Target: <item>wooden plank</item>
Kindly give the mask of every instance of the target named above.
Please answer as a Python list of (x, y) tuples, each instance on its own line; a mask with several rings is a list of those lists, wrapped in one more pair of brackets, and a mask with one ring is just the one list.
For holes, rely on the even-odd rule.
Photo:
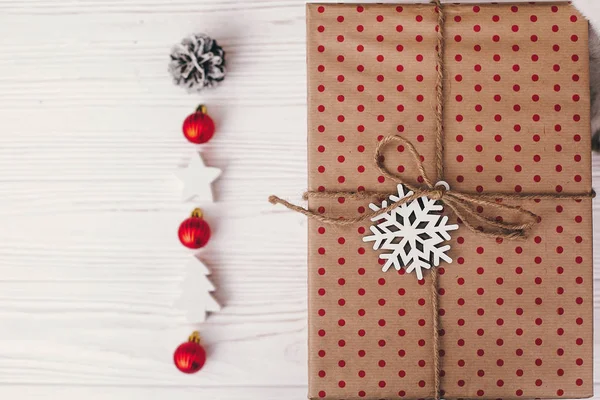
[(56, 386), (52, 387), (44, 386), (13, 386), (5, 387), (2, 393), (11, 398), (38, 400), (45, 400), (50, 397), (58, 399), (115, 400), (164, 400), (168, 398), (173, 398), (179, 400), (196, 400), (200, 399), (223, 400), (255, 399), (266, 400), (298, 400), (306, 398), (307, 388), (302, 386), (272, 387), (263, 387), (257, 386), (240, 388), (236, 387), (221, 388), (213, 387), (194, 387), (181, 385), (168, 387), (153, 386), (139, 387), (110, 387), (102, 386), (68, 387)]

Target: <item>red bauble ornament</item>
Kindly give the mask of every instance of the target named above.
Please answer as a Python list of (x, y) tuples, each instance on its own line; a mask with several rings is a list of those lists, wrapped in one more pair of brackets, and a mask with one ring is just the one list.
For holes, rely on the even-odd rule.
[(190, 218), (183, 221), (179, 227), (178, 234), (180, 242), (185, 246), (191, 249), (198, 249), (205, 246), (209, 240), (211, 235), (210, 225), (203, 219), (201, 209), (196, 208), (192, 213)]
[(208, 115), (206, 106), (201, 105), (197, 108), (196, 112), (188, 116), (183, 123), (183, 133), (187, 140), (196, 144), (202, 144), (208, 142), (213, 136), (215, 129), (214, 122)]
[(181, 372), (189, 374), (198, 372), (203, 366), (206, 360), (206, 353), (204, 349), (200, 344), (200, 340), (199, 333), (196, 331), (190, 335), (188, 342), (183, 343), (175, 350), (173, 358), (175, 365)]

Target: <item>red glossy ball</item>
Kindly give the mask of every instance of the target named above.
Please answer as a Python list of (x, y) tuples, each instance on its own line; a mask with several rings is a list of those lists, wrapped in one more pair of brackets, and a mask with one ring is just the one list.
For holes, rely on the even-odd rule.
[(189, 374), (198, 372), (203, 366), (206, 360), (206, 353), (204, 349), (200, 344), (193, 342), (187, 342), (182, 344), (175, 350), (173, 358), (175, 365), (181, 372)]
[(182, 222), (178, 231), (179, 241), (185, 246), (191, 249), (198, 249), (205, 246), (209, 240), (211, 235), (210, 226), (201, 217), (190, 217)]
[(188, 116), (183, 123), (183, 133), (187, 140), (196, 144), (202, 144), (208, 142), (214, 134), (215, 130), (215, 126), (213, 121), (206, 113), (199, 111)]

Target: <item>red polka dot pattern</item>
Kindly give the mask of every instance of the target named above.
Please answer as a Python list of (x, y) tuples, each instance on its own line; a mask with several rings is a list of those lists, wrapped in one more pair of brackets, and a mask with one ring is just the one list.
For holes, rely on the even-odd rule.
[[(587, 56), (587, 23), (572, 7), (565, 4), (446, 5), (445, 179), (455, 188), (465, 192), (580, 193), (591, 190)], [(462, 227), (453, 235), (451, 255), (455, 262), (439, 268), (440, 359), (443, 396), (455, 398), (572, 398), (592, 395), (592, 281), (591, 200), (541, 200), (522, 204), (541, 217), (527, 242), (485, 239)], [(309, 149), (309, 190), (361, 191), (392, 191), (395, 185), (376, 171), (371, 158), (378, 141), (389, 134), (400, 134), (415, 143), (431, 176), (434, 154), (435, 53), (437, 16), (431, 5), (308, 5)], [(425, 398), (433, 396), (432, 316), (429, 275), (421, 283), (403, 271), (382, 273), (378, 254), (362, 242), (368, 223), (341, 229), (310, 220), (309, 225), (309, 397), (334, 399)], [(367, 203), (342, 198), (310, 201), (310, 207), (325, 215), (354, 217), (367, 212)], [(412, 183), (420, 182), (405, 147), (399, 146), (384, 153), (385, 164)], [(479, 207), (476, 211), (490, 216), (495, 211)]]

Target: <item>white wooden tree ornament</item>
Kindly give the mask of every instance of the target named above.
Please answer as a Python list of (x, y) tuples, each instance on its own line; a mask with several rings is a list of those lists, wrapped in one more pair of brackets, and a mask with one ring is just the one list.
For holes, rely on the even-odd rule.
[[(424, 196), (410, 202), (402, 204), (388, 212), (370, 219), (376, 223), (369, 228), (373, 234), (362, 238), (364, 242), (374, 241), (373, 250), (388, 250), (378, 257), (386, 261), (382, 268), (385, 273), (392, 265), (397, 271), (404, 267), (408, 273), (414, 271), (419, 280), (423, 280), (423, 270), (438, 266), (442, 260), (450, 264), (453, 260), (445, 253), (450, 249), (449, 245), (442, 244), (451, 239), (449, 231), (458, 229), (458, 225), (447, 225), (448, 217), (441, 214), (443, 207), (439, 202)], [(412, 195), (412, 191), (405, 192), (404, 186), (400, 184), (397, 186), (398, 196), (389, 196), (389, 202), (395, 202)], [(384, 200), (380, 207), (373, 203), (369, 204), (370, 210), (377, 211), (388, 206), (388, 200)], [(449, 189), (448, 183), (442, 181), (435, 185), (442, 185)]]
[(193, 323), (204, 322), (208, 312), (219, 312), (221, 307), (211, 294), (216, 289), (209, 279), (210, 271), (197, 257), (192, 256), (192, 259), (186, 264), (185, 275), (182, 285), (181, 296), (174, 306), (179, 309), (185, 311), (188, 321)]
[(213, 181), (217, 179), (221, 173), (221, 169), (205, 166), (200, 154), (195, 151), (188, 166), (176, 172), (176, 176), (183, 184), (182, 197), (183, 201), (187, 201), (192, 200), (200, 202), (213, 202), (213, 197), (211, 185)]

